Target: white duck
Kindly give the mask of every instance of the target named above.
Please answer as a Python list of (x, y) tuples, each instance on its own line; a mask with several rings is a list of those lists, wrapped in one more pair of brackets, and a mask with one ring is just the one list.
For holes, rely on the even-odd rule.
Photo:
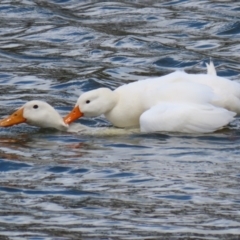
[(0, 127), (8, 127), (22, 123), (26, 123), (30, 125), (39, 127), (44, 128), (53, 128), (61, 131), (76, 132), (80, 132), (85, 135), (104, 135), (102, 136), (111, 135), (116, 135), (123, 134), (136, 133), (140, 131), (137, 129), (131, 129), (129, 132), (125, 129), (112, 128), (102, 127), (90, 127), (80, 124), (73, 124), (70, 126), (64, 123), (63, 119), (57, 111), (49, 104), (45, 102), (37, 100), (33, 100), (28, 102), (25, 104), (12, 114), (6, 118), (0, 121)]
[[(69, 124), (81, 116), (94, 117), (103, 114), (114, 126), (121, 127), (136, 127), (140, 126), (141, 132), (166, 131), (172, 131), (193, 133), (198, 132), (203, 133), (212, 132), (226, 125), (233, 120), (236, 113), (240, 114), (240, 84), (215, 75), (205, 74), (189, 74), (177, 71), (168, 75), (139, 81), (124, 85), (119, 87), (113, 91), (106, 88), (101, 88), (84, 93), (79, 98), (75, 107), (69, 115), (64, 118), (65, 123)], [(215, 69), (212, 64), (208, 71)]]
[(0, 121), (0, 127), (9, 127), (17, 124), (26, 123), (31, 125), (40, 127), (45, 128), (54, 128), (63, 131), (67, 131), (68, 127), (68, 124), (65, 124), (62, 117), (59, 114), (52, 106), (45, 102), (36, 100), (32, 100), (34, 101), (30, 101), (25, 104), (12, 114), (6, 118)]

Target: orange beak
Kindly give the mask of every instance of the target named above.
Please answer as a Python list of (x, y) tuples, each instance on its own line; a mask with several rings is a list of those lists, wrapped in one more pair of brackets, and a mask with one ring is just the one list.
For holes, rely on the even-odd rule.
[(26, 120), (23, 116), (23, 108), (20, 108), (11, 115), (8, 117), (2, 120), (0, 120), (0, 127), (8, 127), (18, 124), (26, 122)]
[(83, 116), (83, 114), (80, 110), (78, 106), (75, 106), (71, 112), (65, 117), (64, 116), (64, 121), (66, 124), (70, 124), (71, 123), (77, 119)]

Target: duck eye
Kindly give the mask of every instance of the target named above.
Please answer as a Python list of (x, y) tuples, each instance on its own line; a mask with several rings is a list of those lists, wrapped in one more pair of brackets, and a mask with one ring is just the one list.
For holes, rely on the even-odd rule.
[(89, 104), (90, 102), (90, 100), (87, 100), (86, 103)]
[(38, 108), (38, 105), (34, 105), (33, 108), (36, 109)]

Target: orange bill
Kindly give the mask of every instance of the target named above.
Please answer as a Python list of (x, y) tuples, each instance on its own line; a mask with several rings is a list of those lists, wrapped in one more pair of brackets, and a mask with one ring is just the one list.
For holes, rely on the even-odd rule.
[(67, 124), (69, 124), (81, 117), (83, 116), (83, 114), (80, 110), (78, 106), (77, 106), (65, 117), (64, 118), (64, 122)]
[(23, 116), (23, 108), (20, 108), (11, 115), (8, 117), (2, 120), (0, 120), (0, 127), (8, 127), (18, 124), (26, 122), (26, 120)]

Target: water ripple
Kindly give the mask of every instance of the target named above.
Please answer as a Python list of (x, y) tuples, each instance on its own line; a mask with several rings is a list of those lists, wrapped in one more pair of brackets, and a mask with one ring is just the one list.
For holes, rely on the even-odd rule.
[[(240, 168), (238, 162), (240, 151), (239, 118), (225, 130), (212, 134), (201, 135), (173, 134), (136, 134), (109, 136), (100, 136), (73, 134), (32, 127), (25, 124), (5, 129), (0, 129), (0, 211), (1, 239), (145, 239), (238, 239), (240, 234), (239, 206), (240, 202), (239, 188)], [(1, 98), (0, 113), (2, 117), (7, 115), (27, 101), (37, 99), (49, 101), (63, 116), (71, 109), (81, 92), (102, 87), (115, 88), (123, 84), (150, 77), (163, 75), (180, 69), (195, 73), (206, 72), (205, 64), (211, 57), (215, 63), (218, 75), (239, 81), (240, 72), (239, 43), (239, 5), (237, 1), (194, 1), (185, 0), (157, 1), (82, 1), (74, 0), (28, 1), (14, 1), (4, 0), (0, 7), (0, 74)], [(111, 126), (105, 119), (100, 117), (92, 119), (82, 119), (78, 121), (92, 127)]]

